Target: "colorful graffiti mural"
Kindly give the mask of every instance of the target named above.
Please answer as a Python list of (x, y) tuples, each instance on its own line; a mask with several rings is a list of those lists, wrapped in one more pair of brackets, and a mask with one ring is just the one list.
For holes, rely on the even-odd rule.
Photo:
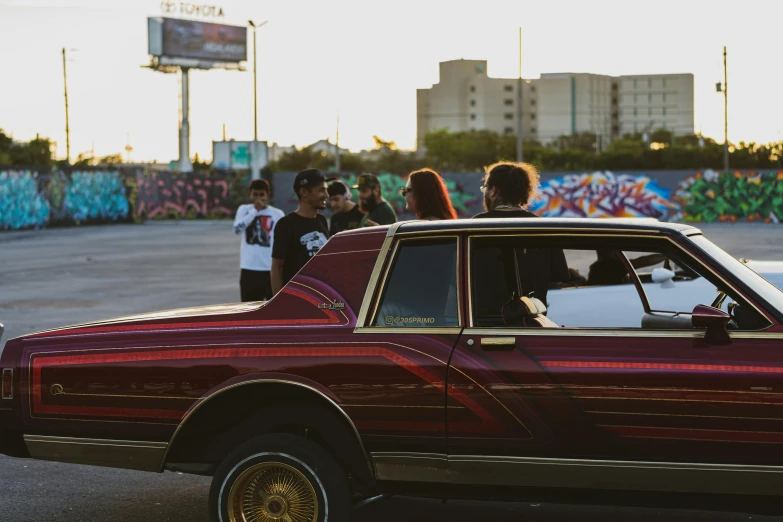
[(232, 204), (228, 179), (221, 177), (211, 177), (192, 173), (186, 177), (180, 177), (168, 172), (158, 172), (147, 175), (140, 173), (136, 176), (130, 199), (134, 209), (133, 218), (137, 221), (156, 218), (224, 218), (233, 217), (236, 206)]
[(13, 230), (44, 227), (53, 224), (79, 224), (83, 222), (112, 222), (125, 219), (129, 212), (129, 205), (122, 179), (118, 172), (91, 171), (87, 172), (77, 171), (68, 174), (57, 172), (41, 174), (29, 171), (0, 171), (0, 229)]
[(17, 230), (27, 228), (40, 228), (46, 226), (50, 217), (50, 205), (45, 196), (39, 188), (38, 174), (30, 171), (0, 171), (0, 230)]
[(129, 205), (122, 179), (117, 172), (73, 172), (66, 190), (63, 204), (63, 208), (73, 221), (77, 223), (90, 220), (101, 221), (107, 220), (116, 221), (127, 217), (129, 210)]
[(783, 218), (783, 171), (773, 172), (734, 172), (720, 173), (710, 170), (687, 177), (681, 181), (673, 199), (679, 204), (681, 210), (672, 218), (679, 221), (694, 222), (716, 222), (758, 221), (769, 223), (780, 223)]
[[(88, 223), (109, 223), (132, 220), (140, 223), (147, 219), (214, 219), (231, 218), (238, 205), (247, 201), (247, 174), (215, 175), (192, 174), (185, 176), (165, 171), (85, 171), (41, 173), (27, 170), (0, 169), (0, 231)], [(652, 217), (667, 221), (709, 222), (719, 221), (780, 223), (783, 218), (783, 171), (720, 173), (709, 170), (702, 172), (687, 171), (644, 173), (621, 173), (603, 172), (562, 174), (542, 173), (543, 180), (538, 195), (528, 208), (541, 215), (554, 217)], [(481, 185), (482, 173), (443, 173), (454, 207), (462, 219), (482, 212)], [(286, 212), (293, 211), (298, 203), (292, 189), (295, 172), (280, 172), (272, 175), (273, 204)], [(384, 173), (379, 175), (385, 196), (402, 220), (415, 218), (405, 208), (405, 200), (398, 190), (407, 183), (407, 176)], [(344, 174), (339, 178), (350, 186), (356, 181), (356, 174)], [(359, 199), (354, 189), (354, 202)]]
[(679, 209), (678, 205), (670, 199), (670, 191), (657, 185), (656, 181), (644, 175), (616, 174), (609, 172), (593, 172), (595, 173), (571, 174), (542, 182), (538, 195), (531, 203), (529, 207), (532, 211), (546, 217), (649, 217), (665, 220)]

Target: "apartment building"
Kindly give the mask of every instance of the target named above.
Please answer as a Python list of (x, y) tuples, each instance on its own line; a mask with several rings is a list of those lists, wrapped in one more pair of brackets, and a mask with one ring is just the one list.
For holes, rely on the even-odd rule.
[[(553, 73), (522, 81), (522, 109), (523, 135), (547, 143), (561, 136), (584, 132), (592, 132), (599, 136), (599, 144), (607, 144), (616, 136), (660, 128), (669, 129), (680, 135), (693, 133), (693, 74), (625, 76), (616, 77), (586, 73)], [(417, 89), (417, 146), (421, 149), (426, 132), (447, 128), (452, 132), (486, 129), (503, 134), (517, 134), (519, 79), (491, 78), (485, 60), (454, 60), (440, 63), (440, 81), (429, 89)]]

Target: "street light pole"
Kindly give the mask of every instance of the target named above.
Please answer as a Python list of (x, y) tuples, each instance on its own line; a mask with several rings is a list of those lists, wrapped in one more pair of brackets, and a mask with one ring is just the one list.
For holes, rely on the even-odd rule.
[(62, 48), (63, 73), (64, 83), (65, 118), (66, 146), (66, 163), (70, 165), (70, 142), (69, 119), (68, 96), (67, 86), (66, 63), (66, 49)]
[(724, 101), (724, 171), (729, 172), (729, 153), (728, 130), (727, 94), (727, 50), (725, 45), (724, 47), (723, 53), (724, 61), (724, 83), (723, 87)]
[(264, 25), (269, 21), (265, 21), (259, 24), (255, 24), (251, 19), (248, 22), (253, 29), (253, 71), (254, 79), (253, 83), (254, 87), (254, 141), (258, 141), (258, 125), (257, 102), (257, 29)]
[(258, 133), (257, 92), (257, 29), (265, 25), (267, 21), (257, 24), (250, 20), (248, 20), (249, 25), (253, 28), (253, 80), (254, 114), (254, 137), (253, 144), (251, 148), (251, 179), (260, 179), (261, 175), (260, 154), (259, 150)]
[(520, 26), (519, 31), (519, 73), (517, 91), (517, 134), (516, 157), (518, 163), (523, 162), (523, 121), (522, 123), (523, 109), (522, 105), (523, 101), (523, 95), (522, 91), (523, 87), (522, 70), (522, 29)]

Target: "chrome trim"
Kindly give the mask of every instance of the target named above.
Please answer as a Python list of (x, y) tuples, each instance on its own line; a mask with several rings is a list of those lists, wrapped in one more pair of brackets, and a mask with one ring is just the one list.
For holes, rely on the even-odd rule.
[(31, 456), (36, 459), (130, 469), (145, 471), (159, 471), (158, 464), (162, 455), (167, 451), (168, 443), (162, 442), (77, 438), (31, 435), (24, 435), (24, 441)]
[[(356, 322), (356, 328), (363, 327), (366, 323), (367, 316), (372, 303), (372, 299), (376, 289), (380, 275), (387, 260), (389, 252), (393, 243), (393, 234), (389, 235), (388, 232), (381, 247), (374, 267), (369, 280)], [(392, 225), (389, 230), (390, 233), (396, 226)]]
[[(468, 328), (463, 331), (463, 335), (468, 336), (475, 335), (479, 336), (484, 335), (508, 335), (534, 337), (560, 336), (565, 337), (576, 337), (580, 336), (591, 337), (637, 338), (666, 338), (699, 339), (704, 337), (704, 332), (700, 330), (667, 330), (601, 329), (593, 328), (589, 329), (547, 328), (531, 328), (527, 329), (513, 328)], [(783, 339), (783, 332), (745, 332), (729, 331), (730, 339)]]
[(576, 459), (498, 456), (456, 455), (401, 453), (373, 453), (379, 480), (393, 481), (434, 482), (447, 484), (602, 489), (695, 493), (739, 494), (783, 496), (783, 466), (636, 461)]
[(448, 456), (441, 454), (413, 453), (376, 452), (371, 454), (376, 468), (376, 479), (386, 481), (449, 483), (448, 470)]
[(396, 241), (392, 245), (387, 255), (383, 270), (378, 275), (378, 279), (374, 279), (375, 285), (375, 291), (371, 299), (371, 302), (368, 308), (368, 315), (365, 321), (356, 324), (364, 328), (374, 328), (374, 319), (377, 313), (379, 302), (383, 294), (393, 263), (396, 258), (400, 246), (400, 242)]
[(512, 328), (469, 328), (464, 330), (463, 335), (490, 336), (506, 335), (511, 336), (545, 337), (550, 336), (577, 337), (577, 336), (596, 337), (664, 337), (695, 338), (703, 338), (705, 332), (697, 330), (691, 331), (644, 330), (622, 329), (579, 329), (557, 328)]
[[(604, 232), (613, 233), (610, 235), (619, 235), (624, 234), (637, 236), (642, 235), (659, 237), (663, 234), (658, 230), (638, 230), (630, 229), (600, 228), (564, 227), (560, 228), (554, 227), (528, 226), (519, 225), (510, 227), (496, 228), (479, 227), (471, 228), (461, 228), (457, 227), (449, 228), (441, 228), (430, 230), (424, 230), (396, 233), (394, 237), (413, 236), (425, 236), (429, 234), (473, 233), (480, 232), (492, 235), (500, 235), (493, 233), (499, 231), (508, 231), (513, 232), (505, 235), (517, 235), (521, 232), (539, 236), (544, 235), (562, 235), (571, 236), (583, 233), (590, 235), (599, 232)], [(673, 230), (674, 233), (683, 234), (679, 231)], [(499, 219), (509, 219), (507, 218), (496, 218)]]
[[(14, 372), (13, 368), (2, 368), (2, 374), (0, 378), (0, 398), (5, 400), (9, 400), (13, 399), (14, 395), (13, 393), (14, 389), (14, 380), (13, 378)], [(11, 382), (10, 394), (6, 395), (5, 393), (6, 377), (7, 374), (10, 374), (10, 384)]]
[(516, 342), (516, 337), (490, 337), (486, 338), (482, 337), (480, 340), (480, 346), (515, 346)]
[(382, 326), (380, 327), (359, 327), (354, 330), (354, 333), (361, 334), (383, 334), (387, 335), (394, 334), (403, 333), (423, 335), (459, 335), (462, 331), (462, 327), (434, 327), (430, 328), (426, 327), (400, 327), (392, 330), (388, 327)]
[(185, 416), (180, 422), (171, 438), (165, 451), (161, 458), (156, 471), (163, 472), (169, 451), (173, 444), (177, 436), (185, 425), (187, 421), (197, 410), (211, 399), (229, 390), (246, 385), (263, 383), (268, 384), (286, 384), (295, 385), (309, 390), (316, 393), (326, 400), (340, 412), (351, 427), (365, 459), (367, 465), (371, 474), (374, 474), (373, 464), (363, 444), (363, 442), (355, 425), (349, 415), (332, 399), (319, 390), (298, 382), (278, 379), (254, 379), (256, 380), (245, 381), (228, 386), (204, 398), (189, 410)]
[(393, 238), (397, 232), (397, 230), (401, 227), (404, 222), (397, 222), (393, 224), (392, 224), (387, 231), (386, 237), (389, 238)]

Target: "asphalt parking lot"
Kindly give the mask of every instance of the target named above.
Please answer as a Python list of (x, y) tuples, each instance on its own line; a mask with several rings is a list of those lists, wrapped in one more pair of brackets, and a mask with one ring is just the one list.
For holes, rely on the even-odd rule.
[[(238, 239), (228, 222), (167, 222), (141, 225), (119, 225), (0, 233), (0, 321), (6, 328), (3, 340), (30, 332), (75, 323), (148, 311), (239, 301)], [(159, 474), (16, 459), (0, 456), (0, 521), (103, 521), (197, 522), (209, 520), (205, 512), (210, 478), (168, 472)], [(711, 520), (730, 522), (780, 520), (770, 517), (700, 511), (618, 508), (551, 504), (507, 503), (427, 500), (396, 497), (382, 500), (356, 510), (352, 519), (357, 522), (404, 520), (413, 522), (522, 521), (656, 521), (677, 522)], [(783, 227), (758, 224), (700, 226), (708, 237), (735, 256), (763, 260), (783, 260)]]

